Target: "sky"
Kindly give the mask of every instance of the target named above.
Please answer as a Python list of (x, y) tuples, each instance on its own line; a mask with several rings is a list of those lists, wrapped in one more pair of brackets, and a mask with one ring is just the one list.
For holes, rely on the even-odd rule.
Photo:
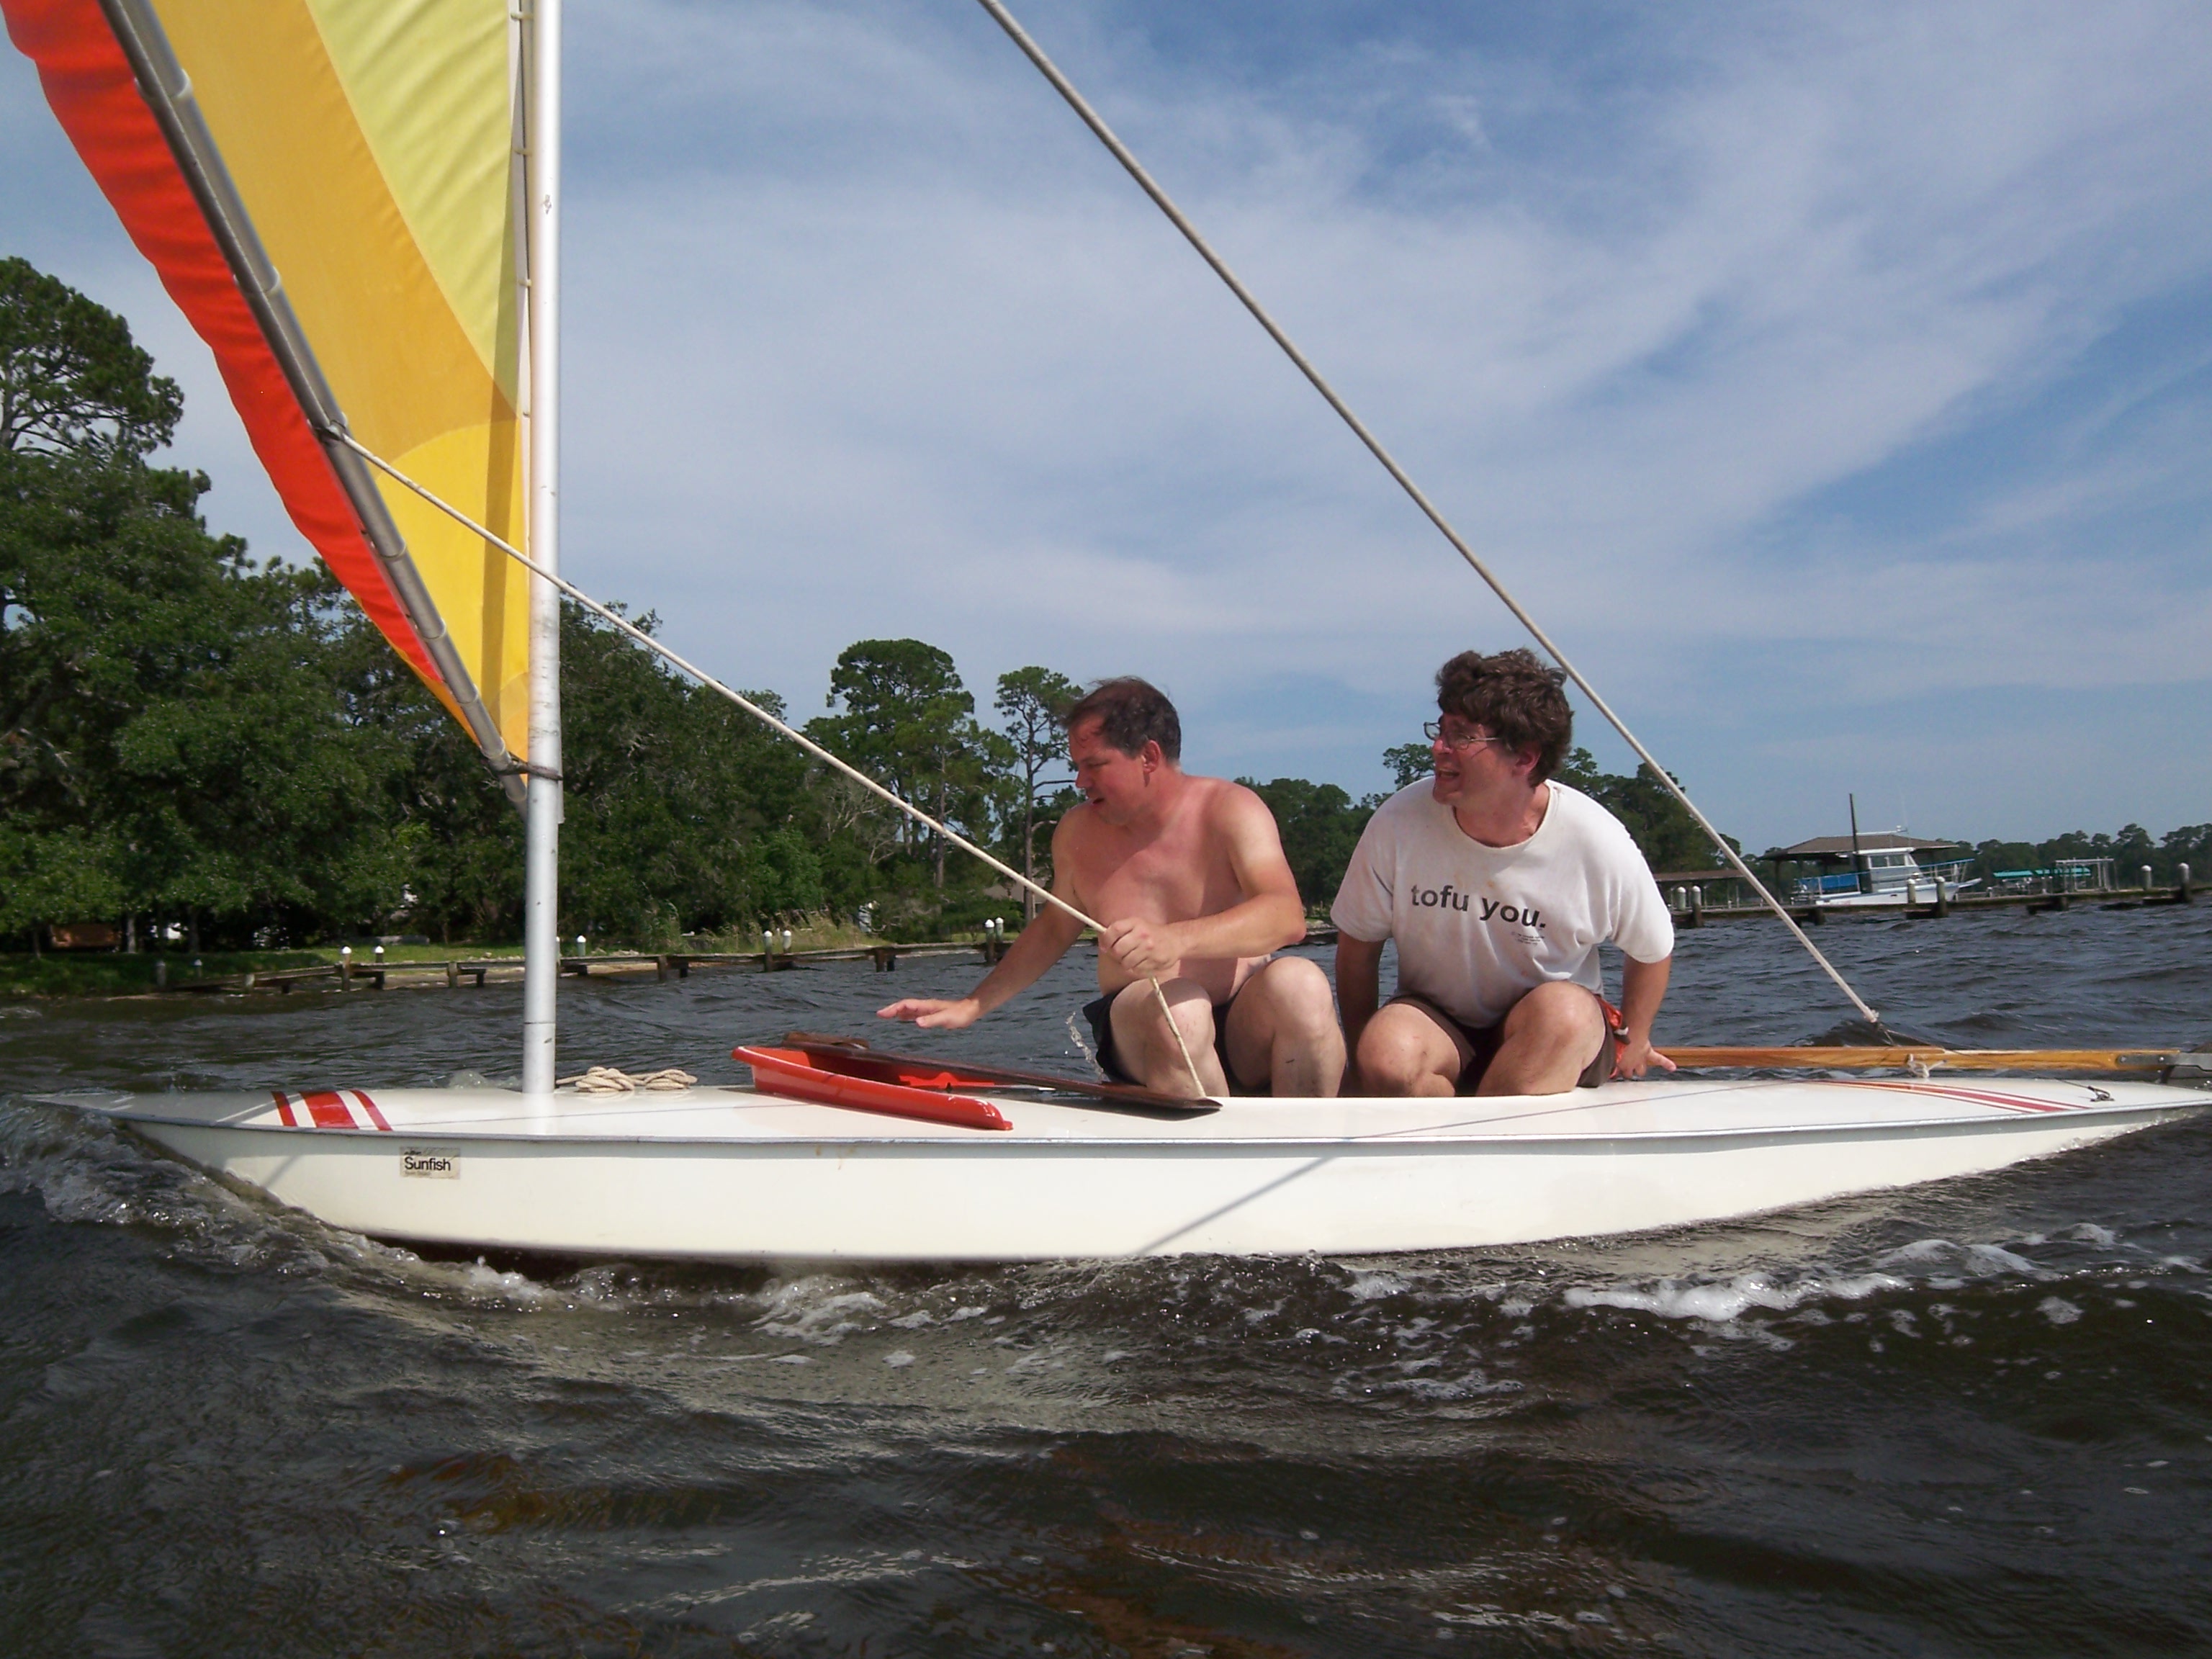
[[(1840, 830), (1853, 793), (1863, 825), (1973, 840), (2212, 820), (2212, 11), (2198, 4), (1329, 4), (1313, 0), (1017, 0), (1016, 13), (1591, 682), (1721, 825), (1754, 849)], [(568, 0), (563, 572), (597, 596), (659, 612), (667, 641), (727, 680), (820, 712), (836, 653), (856, 639), (915, 635), (950, 650), (985, 712), (998, 674), (1037, 662), (1080, 678), (1142, 672), (1177, 699), (1191, 769), (1386, 789), (1382, 750), (1419, 736), (1444, 657), (1525, 642), (1516, 624), (989, 20), (969, 0)], [(0, 253), (19, 253), (121, 313), (188, 398), (173, 459), (211, 475), (207, 518), (264, 554), (307, 555), (258, 469), (212, 365), (72, 155), (20, 56), (0, 57)], [(1613, 770), (1632, 757), (1584, 705), (1577, 732)]]

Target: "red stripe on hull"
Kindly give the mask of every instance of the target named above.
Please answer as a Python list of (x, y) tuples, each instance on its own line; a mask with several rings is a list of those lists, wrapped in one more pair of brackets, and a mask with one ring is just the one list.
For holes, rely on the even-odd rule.
[(272, 1091), (272, 1096), (282, 1123), (287, 1127), (301, 1127), (293, 1111), (290, 1098), (287, 1094), (278, 1091)]
[(1917, 1082), (1835, 1079), (1836, 1086), (1923, 1094), (2019, 1110), (2040, 1113), (2065, 1112), (2075, 1109), (2068, 1104), (1946, 1084)]
[(314, 1091), (303, 1096), (304, 1103), (312, 1115), (315, 1127), (348, 1129), (357, 1127), (341, 1095), (334, 1091)]
[(349, 1091), (356, 1102), (379, 1131), (391, 1133), (391, 1126), (380, 1109), (364, 1091), (356, 1090)]

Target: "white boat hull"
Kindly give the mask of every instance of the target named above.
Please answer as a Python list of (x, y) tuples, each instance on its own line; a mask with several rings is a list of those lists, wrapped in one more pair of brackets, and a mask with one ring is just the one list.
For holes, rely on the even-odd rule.
[(2203, 1092), (2155, 1085), (2007, 1079), (1989, 1084), (1647, 1081), (1546, 1098), (1432, 1102), (1238, 1100), (1207, 1118), (1167, 1121), (1109, 1115), (1016, 1095), (988, 1094), (1014, 1124), (1012, 1132), (976, 1131), (795, 1103), (734, 1088), (616, 1099), (558, 1095), (539, 1104), (497, 1091), (339, 1091), (315, 1127), (300, 1096), (279, 1116), (268, 1095), (57, 1097), (125, 1123), (191, 1162), (345, 1229), (398, 1242), (475, 1249), (700, 1260), (1012, 1261), (1175, 1254), (1370, 1253), (1490, 1246), (1668, 1228), (1988, 1170), (2088, 1144), (2212, 1105)]

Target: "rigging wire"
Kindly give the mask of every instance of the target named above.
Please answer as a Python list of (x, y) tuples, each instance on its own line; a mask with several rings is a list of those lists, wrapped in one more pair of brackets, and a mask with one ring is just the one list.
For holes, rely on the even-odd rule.
[[(563, 595), (878, 797), (1085, 926), (1103, 935), (1103, 926), (1062, 898), (951, 830), (866, 775), (694, 664), (572, 583), (553, 573), (366, 447), (343, 428), (328, 428), (325, 434), (510, 557)], [(1209, 1097), (1182, 1028), (1173, 1014), (1157, 975), (1146, 978), (1199, 1098)]]
[(1778, 916), (1870, 1026), (1888, 1037), (1876, 1011), (1861, 998), (1690, 798), (1464, 539), (1257, 300), (1110, 128), (999, 0), (977, 0), (1200, 256), (1426, 517), (1698, 823), (1726, 860)]

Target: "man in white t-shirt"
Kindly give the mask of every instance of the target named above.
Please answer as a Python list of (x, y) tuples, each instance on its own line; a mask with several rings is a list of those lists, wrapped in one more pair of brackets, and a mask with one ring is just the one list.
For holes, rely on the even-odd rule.
[[(1331, 911), (1338, 928), (1337, 996), (1360, 1092), (1374, 1095), (1548, 1094), (1674, 1066), (1651, 1048), (1650, 1030), (1667, 988), (1673, 944), (1672, 923), (1648, 866), (1624, 826), (1594, 799), (1550, 779), (1572, 740), (1563, 676), (1522, 649), (1486, 656), (1467, 651), (1446, 663), (1437, 675), (1440, 719), (1431, 725), (1434, 777), (1398, 792), (1375, 813), (1358, 845)], [(1603, 1001), (1598, 946), (1613, 942), (1625, 956), (1620, 1010)], [(1379, 964), (1384, 942), (1397, 941), (1399, 994), (1378, 1011)]]

